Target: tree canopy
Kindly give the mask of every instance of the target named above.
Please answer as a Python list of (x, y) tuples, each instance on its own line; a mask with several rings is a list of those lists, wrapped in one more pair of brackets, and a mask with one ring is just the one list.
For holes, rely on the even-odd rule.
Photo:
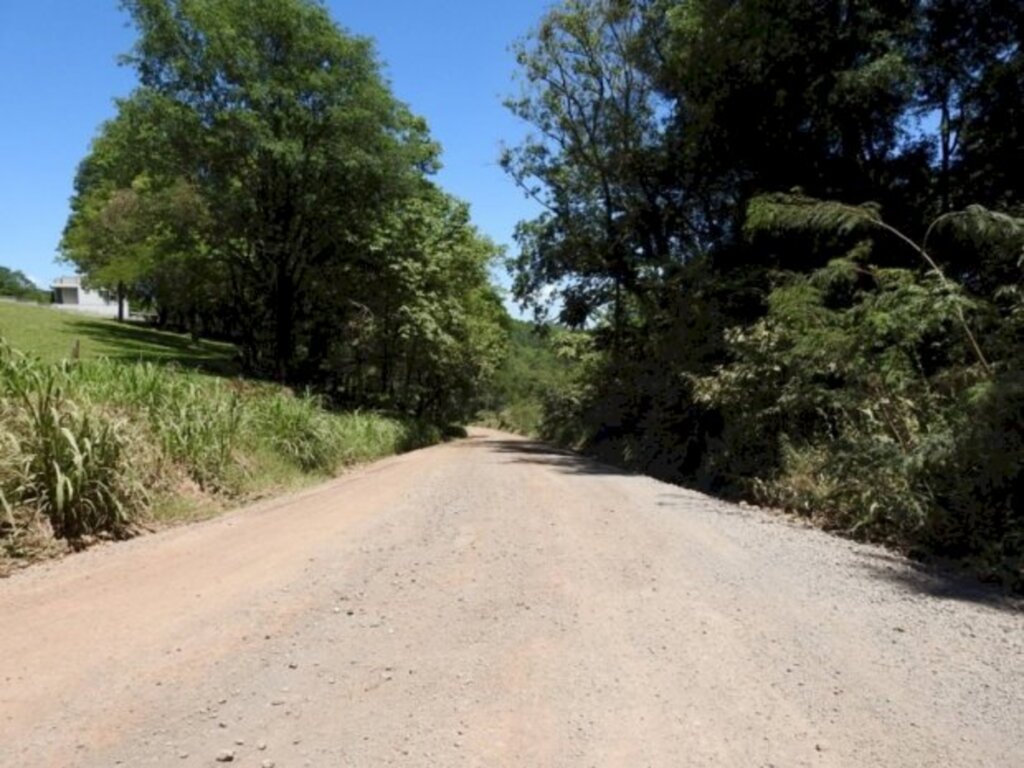
[(988, 562), (1024, 562), (1024, 447), (1014, 427), (1024, 416), (1021, 319), (1024, 189), (1021, 185), (1024, 21), (1017, 3), (1000, 0), (862, 0), (816, 3), (780, 0), (565, 0), (550, 11), (518, 48), (522, 87), (509, 106), (533, 127), (532, 136), (503, 155), (511, 178), (544, 207), (540, 216), (519, 226), (519, 253), (510, 262), (517, 297), (526, 306), (545, 306), (553, 294), (560, 321), (584, 330), (593, 346), (571, 384), (547, 396), (547, 433), (656, 474), (819, 514), (850, 530), (948, 553), (987, 553)]
[(309, 0), (128, 0), (123, 3), (140, 35), (125, 61), (138, 72), (139, 85), (102, 129), (78, 173), (72, 211), (62, 243), (64, 254), (96, 284), (124, 289), (164, 321), (237, 340), (248, 370), (330, 389), (340, 401), (368, 402), (442, 416), (473, 407), (465, 387), (490, 370), (495, 302), (485, 268), (497, 250), (472, 228), (464, 206), (440, 192), (428, 176), (438, 168), (439, 151), (424, 123), (390, 93), (370, 42), (339, 29), (321, 4)]

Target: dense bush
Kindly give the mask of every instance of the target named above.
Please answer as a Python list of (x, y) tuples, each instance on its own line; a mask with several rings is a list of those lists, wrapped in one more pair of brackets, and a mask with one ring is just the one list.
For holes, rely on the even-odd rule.
[(1023, 134), (1024, 18), (1015, 4), (981, 0), (968, 14), (958, 3), (935, 3), (676, 0), (588, 1), (556, 3), (516, 49), (523, 85), (508, 106), (536, 129), (502, 157), (513, 180), (542, 207), (517, 229), (518, 253), (510, 261), (515, 297), (542, 315), (553, 309), (568, 326), (587, 330), (596, 358), (547, 403), (544, 431), (610, 459), (724, 494), (742, 495), (808, 512), (832, 527), (913, 550), (976, 559), (996, 577), (1021, 582), (1020, 377), (1024, 333), (1020, 318), (1024, 235)]
[(577, 369), (577, 383), (547, 400), (544, 435), (561, 442), (578, 445), (600, 457), (669, 479), (813, 516), (821, 524), (856, 537), (888, 542), (911, 552), (964, 559), (992, 578), (1024, 588), (1024, 376), (1020, 292), (1005, 285), (998, 298), (968, 294), (937, 272), (875, 266), (886, 259), (867, 242), (857, 242), (821, 267), (810, 271), (773, 270), (769, 274), (765, 314), (753, 323), (724, 328), (719, 363), (703, 368), (688, 355), (659, 371), (642, 358), (599, 353)]

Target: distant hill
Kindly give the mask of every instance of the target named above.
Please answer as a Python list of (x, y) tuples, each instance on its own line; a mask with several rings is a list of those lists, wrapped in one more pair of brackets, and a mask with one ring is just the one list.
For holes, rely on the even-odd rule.
[(49, 302), (50, 298), (49, 292), (41, 288), (31, 281), (23, 272), (9, 269), (0, 265), (0, 296), (43, 302)]

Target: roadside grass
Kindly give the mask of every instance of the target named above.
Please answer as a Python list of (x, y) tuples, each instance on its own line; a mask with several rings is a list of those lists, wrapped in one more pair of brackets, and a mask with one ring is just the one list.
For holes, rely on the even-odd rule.
[[(330, 478), (348, 466), (438, 442), (444, 437), (437, 427), (375, 413), (330, 411), (318, 397), (266, 382), (226, 377), (231, 368), (231, 345), (192, 342), (187, 337), (39, 308), (1, 306), (0, 334), (9, 333), (28, 353), (0, 337), (0, 576), (23, 563), (87, 545), (98, 539), (124, 539), (147, 529), (210, 517), (239, 504)], [(76, 338), (83, 338), (79, 360), (68, 359), (67, 352)]]

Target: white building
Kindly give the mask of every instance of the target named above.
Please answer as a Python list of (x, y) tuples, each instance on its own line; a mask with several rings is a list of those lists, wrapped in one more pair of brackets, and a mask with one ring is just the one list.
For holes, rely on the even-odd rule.
[[(54, 303), (58, 308), (79, 311), (109, 317), (118, 317), (118, 302), (116, 296), (107, 291), (88, 289), (82, 285), (82, 277), (77, 275), (58, 278), (51, 286)], [(127, 300), (123, 300), (123, 316), (127, 317), (129, 312)]]

